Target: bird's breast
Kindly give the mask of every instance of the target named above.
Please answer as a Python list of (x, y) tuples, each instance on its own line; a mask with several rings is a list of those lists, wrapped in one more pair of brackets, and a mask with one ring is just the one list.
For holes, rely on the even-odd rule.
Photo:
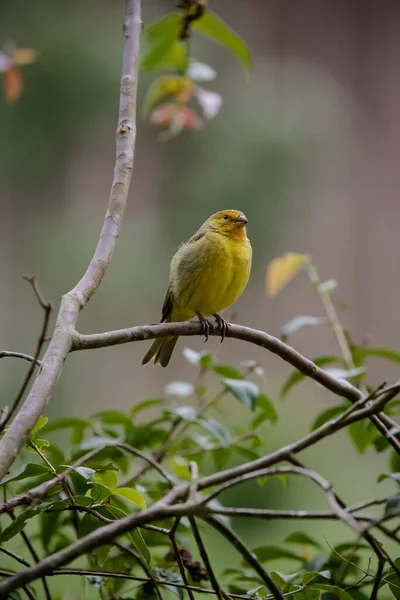
[(206, 317), (223, 311), (233, 304), (243, 291), (247, 283), (250, 273), (252, 252), (250, 244), (247, 238), (238, 240), (214, 233), (208, 233), (200, 242), (182, 248), (182, 254), (177, 263), (174, 295), (181, 312), (196, 314), (197, 311)]

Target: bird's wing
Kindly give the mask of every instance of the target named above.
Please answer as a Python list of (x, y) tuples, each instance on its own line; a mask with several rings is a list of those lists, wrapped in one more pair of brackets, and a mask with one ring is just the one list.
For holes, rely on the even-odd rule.
[(191, 244), (196, 242), (200, 240), (205, 236), (206, 232), (204, 230), (200, 230), (190, 238), (186, 243), (187, 244)]
[(171, 289), (169, 285), (164, 301), (162, 308), (161, 321), (162, 322), (167, 322), (171, 315), (173, 306), (173, 295)]

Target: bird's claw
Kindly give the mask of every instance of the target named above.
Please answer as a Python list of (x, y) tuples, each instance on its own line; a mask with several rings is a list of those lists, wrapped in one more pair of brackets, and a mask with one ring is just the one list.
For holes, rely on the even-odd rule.
[(213, 326), (204, 316), (199, 313), (196, 313), (199, 319), (201, 327), (201, 332), (205, 337), (205, 342), (207, 342), (210, 334), (211, 334), (213, 330)]
[(220, 329), (221, 333), (221, 338), (220, 342), (221, 344), (224, 340), (229, 329), (229, 324), (218, 314), (214, 314), (214, 316), (216, 320), (216, 322)]

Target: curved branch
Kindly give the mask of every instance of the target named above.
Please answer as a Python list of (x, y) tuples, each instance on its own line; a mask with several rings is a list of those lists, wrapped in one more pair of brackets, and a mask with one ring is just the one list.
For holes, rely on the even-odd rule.
[[(330, 375), (294, 349), (277, 338), (262, 331), (230, 323), (225, 336), (248, 342), (264, 348), (279, 356), (285, 361), (289, 363), (305, 375), (313, 379), (335, 394), (354, 402), (363, 398), (363, 394), (355, 387), (346, 381), (335, 378)], [(71, 351), (101, 348), (131, 342), (149, 340), (157, 338), (176, 335), (181, 336), (200, 336), (202, 332), (200, 322), (187, 322), (137, 326), (129, 328), (96, 334), (83, 335), (76, 332), (73, 339)], [(210, 335), (221, 336), (220, 328), (217, 324), (213, 324), (213, 331)]]
[[(251, 343), (266, 349), (275, 354), (290, 364), (306, 376), (316, 381), (324, 387), (339, 396), (348, 399), (351, 403), (366, 402), (370, 399), (360, 390), (343, 379), (335, 378), (294, 349), (277, 338), (262, 331), (230, 323), (225, 336)], [(182, 336), (191, 336), (202, 335), (200, 322), (167, 323), (138, 326), (96, 334), (82, 334), (75, 332), (73, 337), (71, 351), (83, 350), (100, 348), (132, 342), (148, 340), (175, 335)], [(384, 413), (371, 416), (371, 420), (383, 436), (387, 438), (396, 451), (400, 454), (400, 441), (390, 434), (391, 424)], [(211, 335), (217, 336), (221, 335), (220, 327), (215, 322)], [(399, 385), (396, 385), (393, 394), (399, 392)]]
[(57, 380), (61, 373), (64, 362), (71, 348), (74, 331), (80, 310), (84, 307), (100, 285), (111, 259), (118, 237), (128, 195), (133, 164), (136, 129), (135, 119), (136, 114), (137, 71), (141, 25), (141, 9), (140, 0), (126, 0), (126, 9), (124, 29), (124, 41), (123, 62), (120, 86), (120, 99), (118, 125), (116, 136), (116, 154), (114, 176), (106, 214), (95, 253), (84, 275), (77, 285), (62, 298), (53, 336), (42, 362), (41, 367), (30, 392), (23, 405), (0, 444), (0, 480), (4, 477), (42, 412), (52, 393)]
[(41, 365), (41, 361), (37, 359), (36, 360), (33, 356), (23, 353), (19, 352), (7, 351), (0, 351), (0, 359), (7, 357), (12, 357), (21, 359), (25, 360), (29, 362), (35, 362), (36, 365), (39, 366)]

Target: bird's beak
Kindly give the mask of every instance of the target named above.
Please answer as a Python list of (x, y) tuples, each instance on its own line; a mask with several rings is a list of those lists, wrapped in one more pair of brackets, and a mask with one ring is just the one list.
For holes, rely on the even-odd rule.
[(243, 215), (242, 215), (237, 218), (237, 222), (245, 224), (249, 223), (248, 222), (247, 218)]

